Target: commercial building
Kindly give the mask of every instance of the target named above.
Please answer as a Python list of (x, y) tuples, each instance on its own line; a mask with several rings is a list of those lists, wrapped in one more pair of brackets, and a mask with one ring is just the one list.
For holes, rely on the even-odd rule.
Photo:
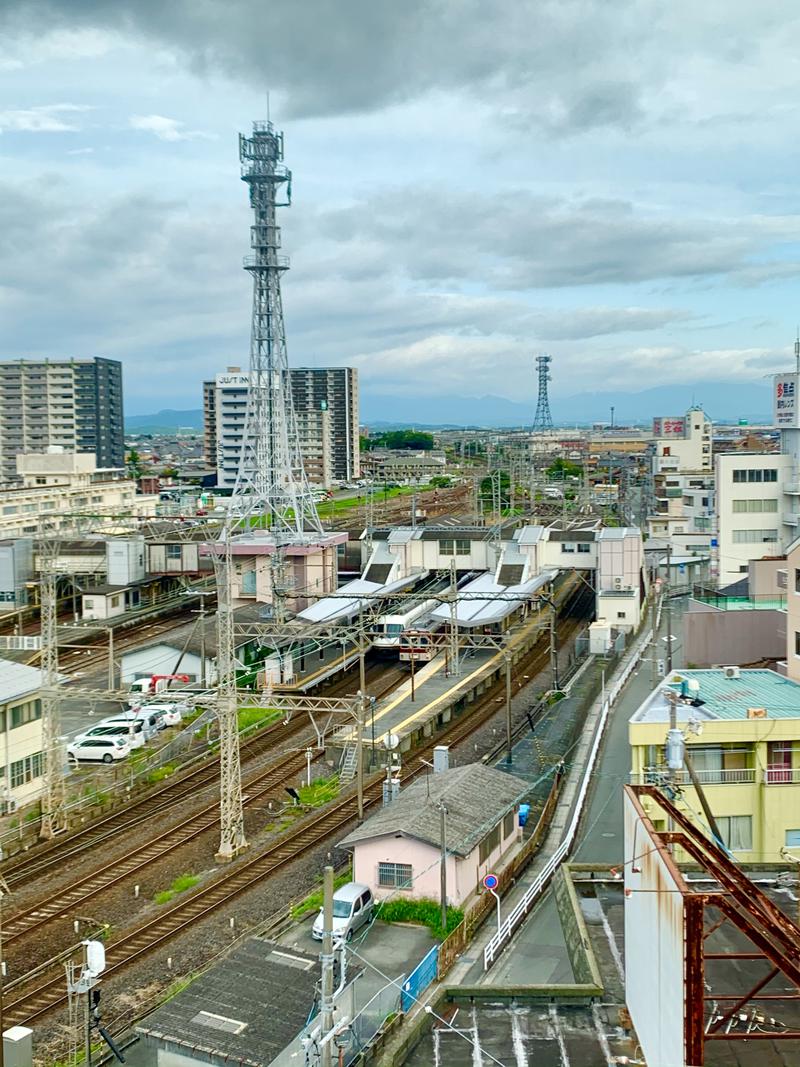
[[(727, 848), (739, 862), (779, 862), (782, 847), (800, 847), (800, 685), (772, 670), (729, 668), (710, 670), (685, 670), (674, 672), (644, 702), (628, 722), (633, 784), (645, 785), (673, 781), (680, 785), (679, 807), (697, 820), (704, 808), (686, 770), (668, 771), (664, 746), (670, 724), (670, 690), (676, 702), (677, 727), (684, 734), (686, 750)], [(656, 830), (666, 829), (655, 822)]]
[[(351, 368), (291, 368), (290, 373), (300, 448), (307, 477), (312, 483), (327, 487), (335, 481), (345, 482), (360, 475), (357, 371)], [(232, 489), (235, 485), (246, 422), (249, 376), (237, 367), (229, 367), (225, 374), (217, 375), (214, 382), (204, 382), (204, 440), (207, 461), (217, 469), (217, 486)]]
[(710, 471), (712, 467), (712, 452), (713, 434), (711, 421), (701, 407), (692, 407), (682, 417), (661, 417), (653, 420), (652, 468), (653, 474), (690, 471)]
[(749, 561), (782, 554), (786, 547), (790, 529), (784, 522), (783, 509), (791, 457), (781, 453), (722, 453), (715, 457), (716, 483), (716, 542), (714, 546), (718, 584), (722, 588), (737, 581), (748, 572)]
[(137, 494), (137, 482), (126, 477), (123, 469), (98, 469), (94, 455), (74, 452), (51, 451), (50, 452), (22, 454), (16, 457), (16, 469), (23, 485), (0, 489), (0, 538), (37, 534), (43, 521), (52, 530), (74, 523), (72, 513), (144, 515), (154, 513), (157, 498)]
[(42, 731), (41, 671), (9, 660), (0, 660), (0, 741), (2, 748), (0, 759), (0, 813), (7, 814), (36, 797), (41, 789), (44, 766)]
[(64, 451), (94, 454), (98, 467), (122, 467), (124, 463), (122, 368), (120, 362), (97, 357), (93, 359), (58, 361), (33, 361), (21, 360), (0, 362), (0, 477), (4, 481), (12, 480), (16, 474), (15, 457), (19, 452), (43, 452), (50, 446), (60, 446)]

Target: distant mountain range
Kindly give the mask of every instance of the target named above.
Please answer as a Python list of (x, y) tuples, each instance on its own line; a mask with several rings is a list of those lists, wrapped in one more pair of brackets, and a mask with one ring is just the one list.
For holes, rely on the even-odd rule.
[[(745, 419), (752, 423), (770, 422), (771, 416), (771, 393), (768, 385), (725, 383), (661, 386), (638, 392), (602, 392), (582, 393), (569, 397), (552, 397), (550, 403), (554, 423), (564, 427), (610, 421), (612, 404), (616, 425), (647, 423), (655, 416), (682, 414), (694, 403), (702, 406), (714, 421)], [(531, 425), (536, 402), (520, 403), (494, 396), (474, 397), (400, 397), (363, 390), (361, 398), (361, 422), (368, 426), (455, 427), (463, 426), (506, 427)], [(126, 431), (133, 433), (167, 433), (185, 430), (198, 432), (203, 426), (203, 409), (178, 410), (166, 409), (153, 414), (127, 416), (125, 422)]]

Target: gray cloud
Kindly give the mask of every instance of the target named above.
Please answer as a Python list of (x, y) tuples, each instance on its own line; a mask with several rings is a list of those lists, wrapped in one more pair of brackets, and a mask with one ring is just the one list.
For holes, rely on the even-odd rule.
[[(797, 12), (779, 0), (765, 0), (755, 8), (744, 0), (710, 1), (701, 9), (685, 0), (666, 5), (650, 0), (480, 0), (406, 0), (403, 4), (358, 0), (253, 0), (199, 4), (194, 0), (50, 0), (18, 0), (6, 13), (11, 29), (50, 30), (54, 27), (100, 27), (138, 34), (176, 51), (200, 76), (219, 71), (259, 87), (286, 93), (286, 115), (323, 115), (371, 110), (440, 89), (472, 92), (476, 99), (501, 107), (511, 121), (559, 134), (609, 127), (631, 129), (664, 112), (661, 92), (675, 81), (692, 79), (698, 59), (724, 71), (759, 61), (762, 44), (782, 32), (789, 39)], [(746, 39), (749, 47), (743, 58), (741, 41)]]

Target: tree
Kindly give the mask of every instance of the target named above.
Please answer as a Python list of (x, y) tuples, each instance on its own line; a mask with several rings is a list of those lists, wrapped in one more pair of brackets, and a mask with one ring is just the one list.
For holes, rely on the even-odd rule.
[(578, 477), (582, 474), (582, 470), (581, 466), (570, 462), (559, 456), (546, 471), (549, 478), (562, 480), (568, 477)]
[(489, 507), (493, 507), (494, 503), (493, 481), (495, 477), (499, 477), (500, 502), (501, 508), (510, 506), (511, 486), (511, 481), (508, 471), (504, 470), (498, 470), (494, 475), (490, 475), (481, 480), (479, 491), (481, 499), (489, 505)]
[(133, 449), (127, 453), (126, 465), (128, 476), (137, 481), (144, 473), (144, 468), (139, 453)]
[(365, 450), (370, 450), (379, 447), (391, 449), (409, 449), (427, 451), (432, 450), (434, 446), (434, 440), (433, 435), (425, 432), (412, 430), (395, 430), (373, 435), (369, 439), (361, 438), (362, 443), (367, 442)]

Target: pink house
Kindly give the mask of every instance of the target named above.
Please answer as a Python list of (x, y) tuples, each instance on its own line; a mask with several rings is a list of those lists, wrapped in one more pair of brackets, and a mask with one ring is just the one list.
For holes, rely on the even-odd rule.
[(353, 852), (353, 879), (370, 887), (377, 900), (398, 894), (438, 899), (440, 895), (440, 873), (443, 829), (446, 850), (447, 898), (450, 905), (461, 906), (480, 886), (484, 874), (500, 872), (522, 839), (516, 811), (530, 788), (526, 781), (478, 763), (434, 773), (409, 785), (400, 796), (349, 834), (339, 845)]

